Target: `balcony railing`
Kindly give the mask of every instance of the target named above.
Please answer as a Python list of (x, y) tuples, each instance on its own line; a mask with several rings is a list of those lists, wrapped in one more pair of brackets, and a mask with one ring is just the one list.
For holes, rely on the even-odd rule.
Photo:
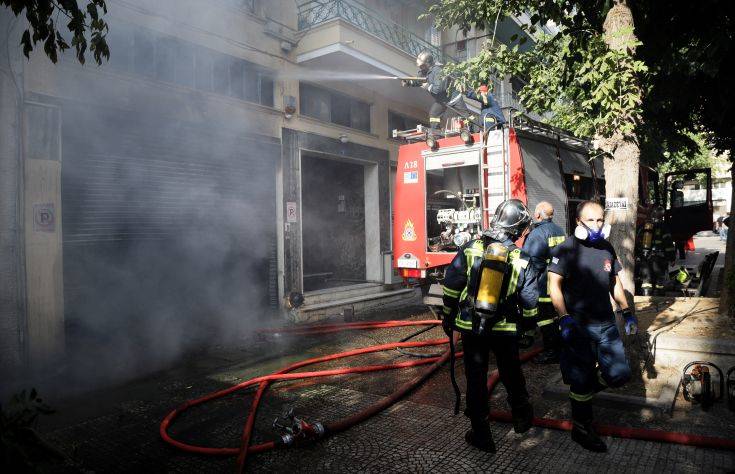
[(444, 62), (452, 61), (452, 58), (444, 54), (441, 49), (433, 45), (416, 35), (412, 33), (402, 26), (382, 16), (378, 13), (352, 0), (310, 0), (299, 5), (298, 22), (298, 29), (302, 31), (334, 19), (341, 19), (375, 36), (415, 58), (420, 52), (428, 50), (439, 60)]

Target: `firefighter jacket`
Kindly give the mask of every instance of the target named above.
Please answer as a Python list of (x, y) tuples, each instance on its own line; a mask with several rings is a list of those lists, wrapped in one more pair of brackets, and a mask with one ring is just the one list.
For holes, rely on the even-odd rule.
[(489, 121), (499, 124), (504, 124), (506, 121), (503, 115), (501, 107), (495, 99), (492, 93), (488, 92), (485, 94), (479, 93), (469, 90), (465, 96), (471, 99), (476, 100), (480, 103), (482, 123)]
[(449, 90), (449, 78), (442, 75), (442, 67), (438, 65), (433, 65), (428, 69), (426, 73), (419, 71), (418, 75), (427, 78), (426, 89), (438, 103), (448, 103), (450, 95)]
[(524, 242), (523, 249), (528, 255), (530, 259), (530, 264), (534, 269), (538, 276), (538, 284), (539, 302), (544, 303), (550, 303), (551, 301), (548, 288), (547, 267), (550, 261), (552, 248), (564, 242), (566, 238), (564, 231), (550, 219), (542, 221), (529, 233)]
[[(667, 224), (663, 222), (656, 222), (654, 225), (650, 257), (664, 258), (668, 261), (673, 261), (676, 257), (676, 252), (673, 239)], [(636, 246), (637, 249), (642, 249), (641, 241), (643, 236), (644, 229), (642, 226), (638, 231)]]
[[(529, 257), (509, 240), (500, 242), (510, 249), (501, 294), (499, 310), (490, 327), (491, 331), (496, 334), (517, 335), (535, 325), (535, 319), (538, 314), (537, 302), (538, 298), (537, 274), (529, 264)], [(474, 311), (471, 301), (477, 290), (480, 275), (479, 270), (482, 262), (485, 245), (483, 239), (477, 239), (462, 246), (446, 270), (443, 286), (443, 314), (445, 318), (453, 318), (454, 326), (461, 331), (472, 331)], [(494, 241), (489, 240), (488, 245)]]

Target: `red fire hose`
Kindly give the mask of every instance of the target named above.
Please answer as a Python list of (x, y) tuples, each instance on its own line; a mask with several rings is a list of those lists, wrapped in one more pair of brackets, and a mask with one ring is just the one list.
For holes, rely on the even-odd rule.
[[(397, 342), (361, 348), (300, 361), (272, 374), (254, 378), (233, 386), (184, 403), (168, 414), (161, 423), (159, 432), (164, 441), (184, 451), (201, 454), (232, 456), (238, 456), (238, 468), (242, 470), (248, 453), (256, 453), (269, 450), (283, 445), (279, 440), (249, 446), (258, 406), (263, 394), (270, 384), (277, 381), (371, 372), (412, 367), (432, 364), (427, 370), (400, 386), (393, 394), (349, 417), (332, 423), (326, 423), (323, 428), (327, 435), (343, 431), (389, 407), (426, 380), (449, 358), (449, 350), (441, 356), (391, 364), (348, 367), (317, 371), (290, 373), (295, 370), (310, 365), (358, 355), (402, 348), (435, 346), (448, 343), (448, 338), (423, 341)], [(188, 408), (225, 396), (254, 385), (258, 385), (243, 431), (240, 448), (219, 448), (199, 446), (178, 441), (169, 435), (168, 429), (173, 421)], [(619, 437), (664, 442), (712, 448), (735, 450), (735, 440), (674, 432), (603, 425), (597, 425), (599, 434)], [(441, 324), (438, 320), (398, 321), (364, 322), (307, 326), (261, 331), (271, 333), (296, 334), (320, 334), (348, 330), (386, 328)], [(564, 430), (571, 430), (571, 421), (534, 417), (533, 424), (540, 427)], [(491, 411), (490, 418), (497, 421), (511, 422), (511, 413), (504, 411)], [(496, 369), (488, 379), (488, 387), (491, 394), (500, 377)], [(537, 349), (521, 354), (521, 361), (527, 361), (542, 350)], [(305, 425), (305, 431), (312, 437), (319, 437), (312, 425)]]

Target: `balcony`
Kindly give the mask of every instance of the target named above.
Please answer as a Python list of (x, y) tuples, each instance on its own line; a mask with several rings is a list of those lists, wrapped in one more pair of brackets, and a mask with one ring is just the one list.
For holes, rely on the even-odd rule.
[(310, 0), (299, 5), (298, 14), (298, 31), (305, 31), (333, 20), (342, 20), (380, 39), (414, 58), (422, 51), (428, 50), (438, 59), (445, 62), (453, 59), (442, 53), (441, 49), (429, 43), (400, 25), (384, 17), (379, 13), (368, 8), (352, 0)]

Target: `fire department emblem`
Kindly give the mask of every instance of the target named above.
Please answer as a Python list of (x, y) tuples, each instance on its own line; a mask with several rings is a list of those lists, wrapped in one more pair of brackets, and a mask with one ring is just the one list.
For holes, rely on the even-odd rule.
[(612, 265), (611, 264), (611, 260), (607, 259), (604, 262), (604, 270), (607, 272), (611, 272)]
[(415, 230), (413, 222), (409, 218), (404, 225), (404, 228), (402, 234), (402, 240), (411, 242), (417, 240), (417, 236)]

